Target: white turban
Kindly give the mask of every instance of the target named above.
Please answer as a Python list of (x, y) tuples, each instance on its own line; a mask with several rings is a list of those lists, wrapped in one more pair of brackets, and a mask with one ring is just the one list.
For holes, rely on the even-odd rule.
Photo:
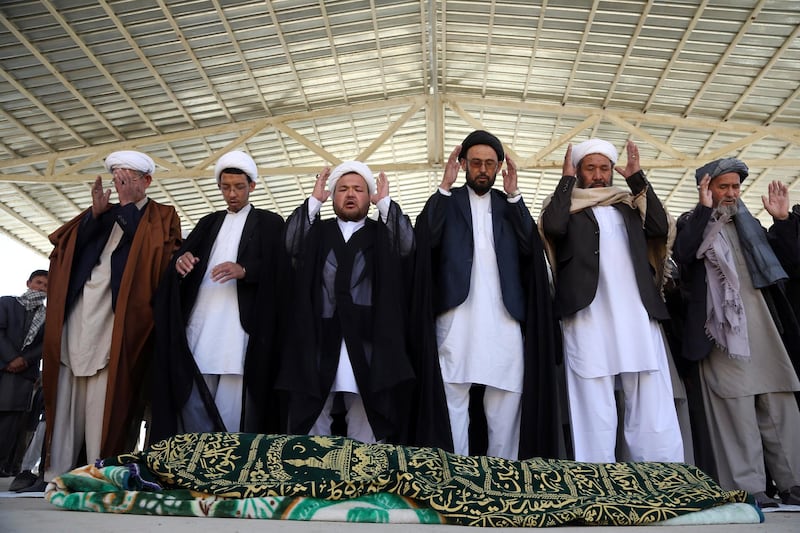
[(251, 156), (242, 151), (231, 151), (220, 157), (215, 166), (214, 172), (216, 181), (219, 185), (222, 173), (225, 169), (232, 168), (241, 170), (248, 176), (251, 181), (256, 182), (258, 178), (257, 166)]
[(363, 177), (368, 187), (370, 196), (377, 192), (377, 187), (375, 178), (372, 172), (366, 164), (356, 161), (344, 161), (333, 170), (329, 176), (327, 184), (329, 190), (333, 192), (339, 178), (344, 175), (350, 173), (356, 173)]
[(581, 160), (586, 156), (592, 154), (600, 154), (605, 156), (610, 160), (612, 165), (616, 164), (618, 157), (618, 152), (612, 144), (606, 141), (599, 139), (589, 139), (573, 147), (571, 153), (572, 165), (577, 168)]
[(152, 174), (155, 170), (155, 163), (148, 155), (136, 151), (127, 150), (110, 153), (105, 159), (105, 167), (110, 173), (113, 168), (121, 168), (135, 170), (148, 174)]

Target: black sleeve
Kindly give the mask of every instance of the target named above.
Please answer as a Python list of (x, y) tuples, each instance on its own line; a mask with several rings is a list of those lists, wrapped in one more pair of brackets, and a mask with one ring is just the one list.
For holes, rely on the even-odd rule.
[(703, 239), (703, 232), (709, 220), (713, 210), (709, 207), (698, 204), (693, 211), (685, 213), (678, 219), (677, 226), (677, 234), (675, 243), (673, 247), (673, 258), (679, 264), (686, 265), (690, 264), (696, 260), (696, 253)]
[(563, 239), (566, 235), (570, 216), (571, 198), (572, 192), (577, 182), (577, 176), (562, 176), (553, 194), (550, 202), (540, 215), (539, 222), (545, 235), (550, 238), (556, 241)]

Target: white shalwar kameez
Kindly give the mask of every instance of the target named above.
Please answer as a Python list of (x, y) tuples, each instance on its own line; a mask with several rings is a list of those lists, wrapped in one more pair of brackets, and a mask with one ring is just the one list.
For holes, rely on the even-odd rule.
[(252, 205), (248, 204), (237, 213), (228, 212), (213, 245), (204, 275), (199, 288), (196, 301), (186, 327), (187, 343), (208, 386), (227, 431), (239, 432), (242, 412), (242, 390), (245, 358), (249, 337), (241, 325), (238, 302), (237, 279), (232, 279), (222, 283), (211, 280), (211, 271), (217, 265), (227, 261), (236, 262), (243, 229)]
[(589, 306), (562, 320), (570, 412), (576, 460), (588, 462), (616, 462), (615, 452), (618, 417), (614, 394), (615, 385), (623, 390), (625, 401), (624, 436), (633, 461), (682, 462), (684, 457), (682, 440), (676, 412), (665, 346), (657, 321), (651, 319), (641, 302), (632, 262), (625, 222), (614, 206), (599, 206), (592, 208), (600, 230), (599, 276), (596, 296)]
[(469, 455), (468, 417), (469, 391), (472, 384), (485, 384), (484, 407), (487, 421), (488, 435), (487, 455), (515, 460), (518, 456), (522, 385), (524, 368), (522, 331), (519, 323), (508, 313), (502, 297), (497, 259), (495, 252), (490, 193), (480, 196), (468, 187), (473, 229), (474, 255), (468, 295), (463, 303), (437, 317), (436, 328), (439, 359), (446, 396), (455, 454)]
[[(50, 465), (45, 474), (46, 482), (74, 467), (83, 445), (88, 461), (99, 459), (108, 381), (108, 367), (110, 356), (114, 317), (111, 287), (111, 256), (119, 245), (124, 235), (122, 228), (115, 222), (98, 260), (62, 327), (61, 354), (56, 403), (56, 411), (50, 453)], [(136, 203), (136, 208), (141, 210), (148, 201), (147, 196)]]

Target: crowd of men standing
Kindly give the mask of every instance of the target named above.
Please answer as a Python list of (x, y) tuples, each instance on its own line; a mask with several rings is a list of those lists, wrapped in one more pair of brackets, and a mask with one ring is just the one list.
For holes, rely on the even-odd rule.
[[(767, 232), (738, 197), (748, 166), (736, 158), (717, 160), (697, 170), (698, 206), (674, 221), (640, 168), (637, 145), (628, 141), (624, 167), (613, 144), (595, 138), (567, 148), (560, 183), (546, 199), (537, 226), (519, 190), (516, 166), (496, 136), (478, 129), (451, 151), (441, 182), (414, 223), (390, 197), (388, 178), (356, 160), (320, 170), (310, 196), (286, 219), (249, 203), (259, 179), (256, 162), (245, 152), (231, 151), (220, 157), (213, 172), (227, 209), (206, 215), (183, 240), (176, 210), (146, 197), (156, 167), (148, 155), (131, 151), (114, 152), (104, 160), (119, 202), (99, 176), (92, 189), (92, 206), (54, 233), (44, 334), (27, 320), (0, 318), (0, 382), (23, 371), (19, 360), (33, 344), (41, 348), (46, 431), (43, 471), (46, 481), (82, 463), (132, 450), (146, 419), (150, 443), (183, 432), (214, 431), (346, 435), (362, 441), (437, 446), (456, 453), (520, 459), (543, 455), (592, 462), (638, 461), (697, 462), (727, 489), (745, 489), (764, 507), (800, 502), (800, 333), (796, 303), (786, 296), (800, 284), (800, 208), (791, 209), (787, 187), (776, 180), (761, 200), (774, 222)], [(680, 316), (669, 312), (663, 296), (667, 277), (681, 289)], [(692, 406), (692, 421), (675, 405), (683, 395)], [(335, 216), (324, 220), (319, 213), (329, 199)], [(626, 183), (614, 184), (615, 171)]]

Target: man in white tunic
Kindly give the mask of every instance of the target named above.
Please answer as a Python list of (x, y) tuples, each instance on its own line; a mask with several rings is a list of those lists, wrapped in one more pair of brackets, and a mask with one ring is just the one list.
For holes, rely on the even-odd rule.
[(680, 266), (684, 295), (688, 298), (682, 351), (685, 358), (699, 362), (700, 385), (719, 482), (726, 489), (740, 489), (753, 493), (760, 507), (776, 507), (777, 501), (767, 496), (767, 467), (784, 503), (800, 505), (800, 414), (795, 394), (800, 388), (797, 371), (800, 360), (800, 331), (782, 285), (788, 277), (783, 265), (796, 274), (800, 258), (800, 215), (789, 212), (788, 188), (776, 180), (768, 184), (768, 196), (762, 196), (763, 207), (774, 220), (768, 233), (752, 215), (740, 198), (741, 183), (750, 173), (744, 162), (733, 157), (710, 162), (696, 171), (699, 205), (679, 218), (674, 257)]
[[(618, 154), (613, 145), (600, 139), (591, 139), (567, 150), (561, 179), (554, 193), (547, 199), (539, 223), (548, 243), (554, 273), (556, 308), (562, 320), (566, 374), (575, 457), (580, 462), (616, 462), (618, 413), (615, 401), (615, 389), (621, 389), (624, 396), (623, 436), (632, 461), (684, 461), (683, 445), (675, 407), (666, 351), (658, 320), (670, 318), (658, 285), (671, 226), (669, 217), (640, 169), (636, 144), (628, 142), (626, 167), (614, 167)], [(614, 169), (626, 179), (631, 191), (612, 186)], [(647, 257), (651, 252), (657, 257), (652, 264)]]
[[(518, 189), (516, 167), (497, 137), (483, 130), (476, 130), (451, 152), (439, 189), (429, 199), (417, 222), (420, 245), (430, 249), (430, 264), (433, 289), (432, 305), (435, 323), (437, 365), (430, 372), (440, 372), (453, 452), (464, 455), (477, 454), (469, 445), (475, 441), (475, 432), (469, 430), (479, 412), (470, 416), (470, 397), (476, 386), (483, 390), (483, 412), (486, 422), (487, 455), (516, 460), (520, 455), (521, 427), (526, 360), (524, 328), (529, 300), (521, 264), (534, 255), (533, 235), (535, 225)], [(508, 168), (502, 170), (503, 192), (492, 187), (505, 161)], [(466, 173), (466, 186), (453, 187), (460, 170)], [(426, 425), (444, 425), (445, 420), (434, 420)], [(521, 454), (530, 457), (527, 445)], [(421, 410), (432, 409), (424, 401)], [(430, 428), (420, 427), (421, 431), (431, 433)], [(540, 262), (545, 260), (539, 246)], [(451, 443), (433, 443), (446, 447)]]
[(256, 162), (243, 151), (231, 151), (221, 156), (215, 166), (215, 179), (228, 208), (202, 218), (173, 258), (172, 271), (166, 276), (159, 290), (156, 308), (158, 346), (154, 377), (152, 439), (159, 440), (183, 432), (220, 431), (274, 432), (279, 430), (277, 405), (270, 396), (277, 359), (275, 333), (279, 303), (276, 296), (281, 250), (282, 219), (279, 215), (253, 206), (249, 197), (256, 187), (258, 176)]

